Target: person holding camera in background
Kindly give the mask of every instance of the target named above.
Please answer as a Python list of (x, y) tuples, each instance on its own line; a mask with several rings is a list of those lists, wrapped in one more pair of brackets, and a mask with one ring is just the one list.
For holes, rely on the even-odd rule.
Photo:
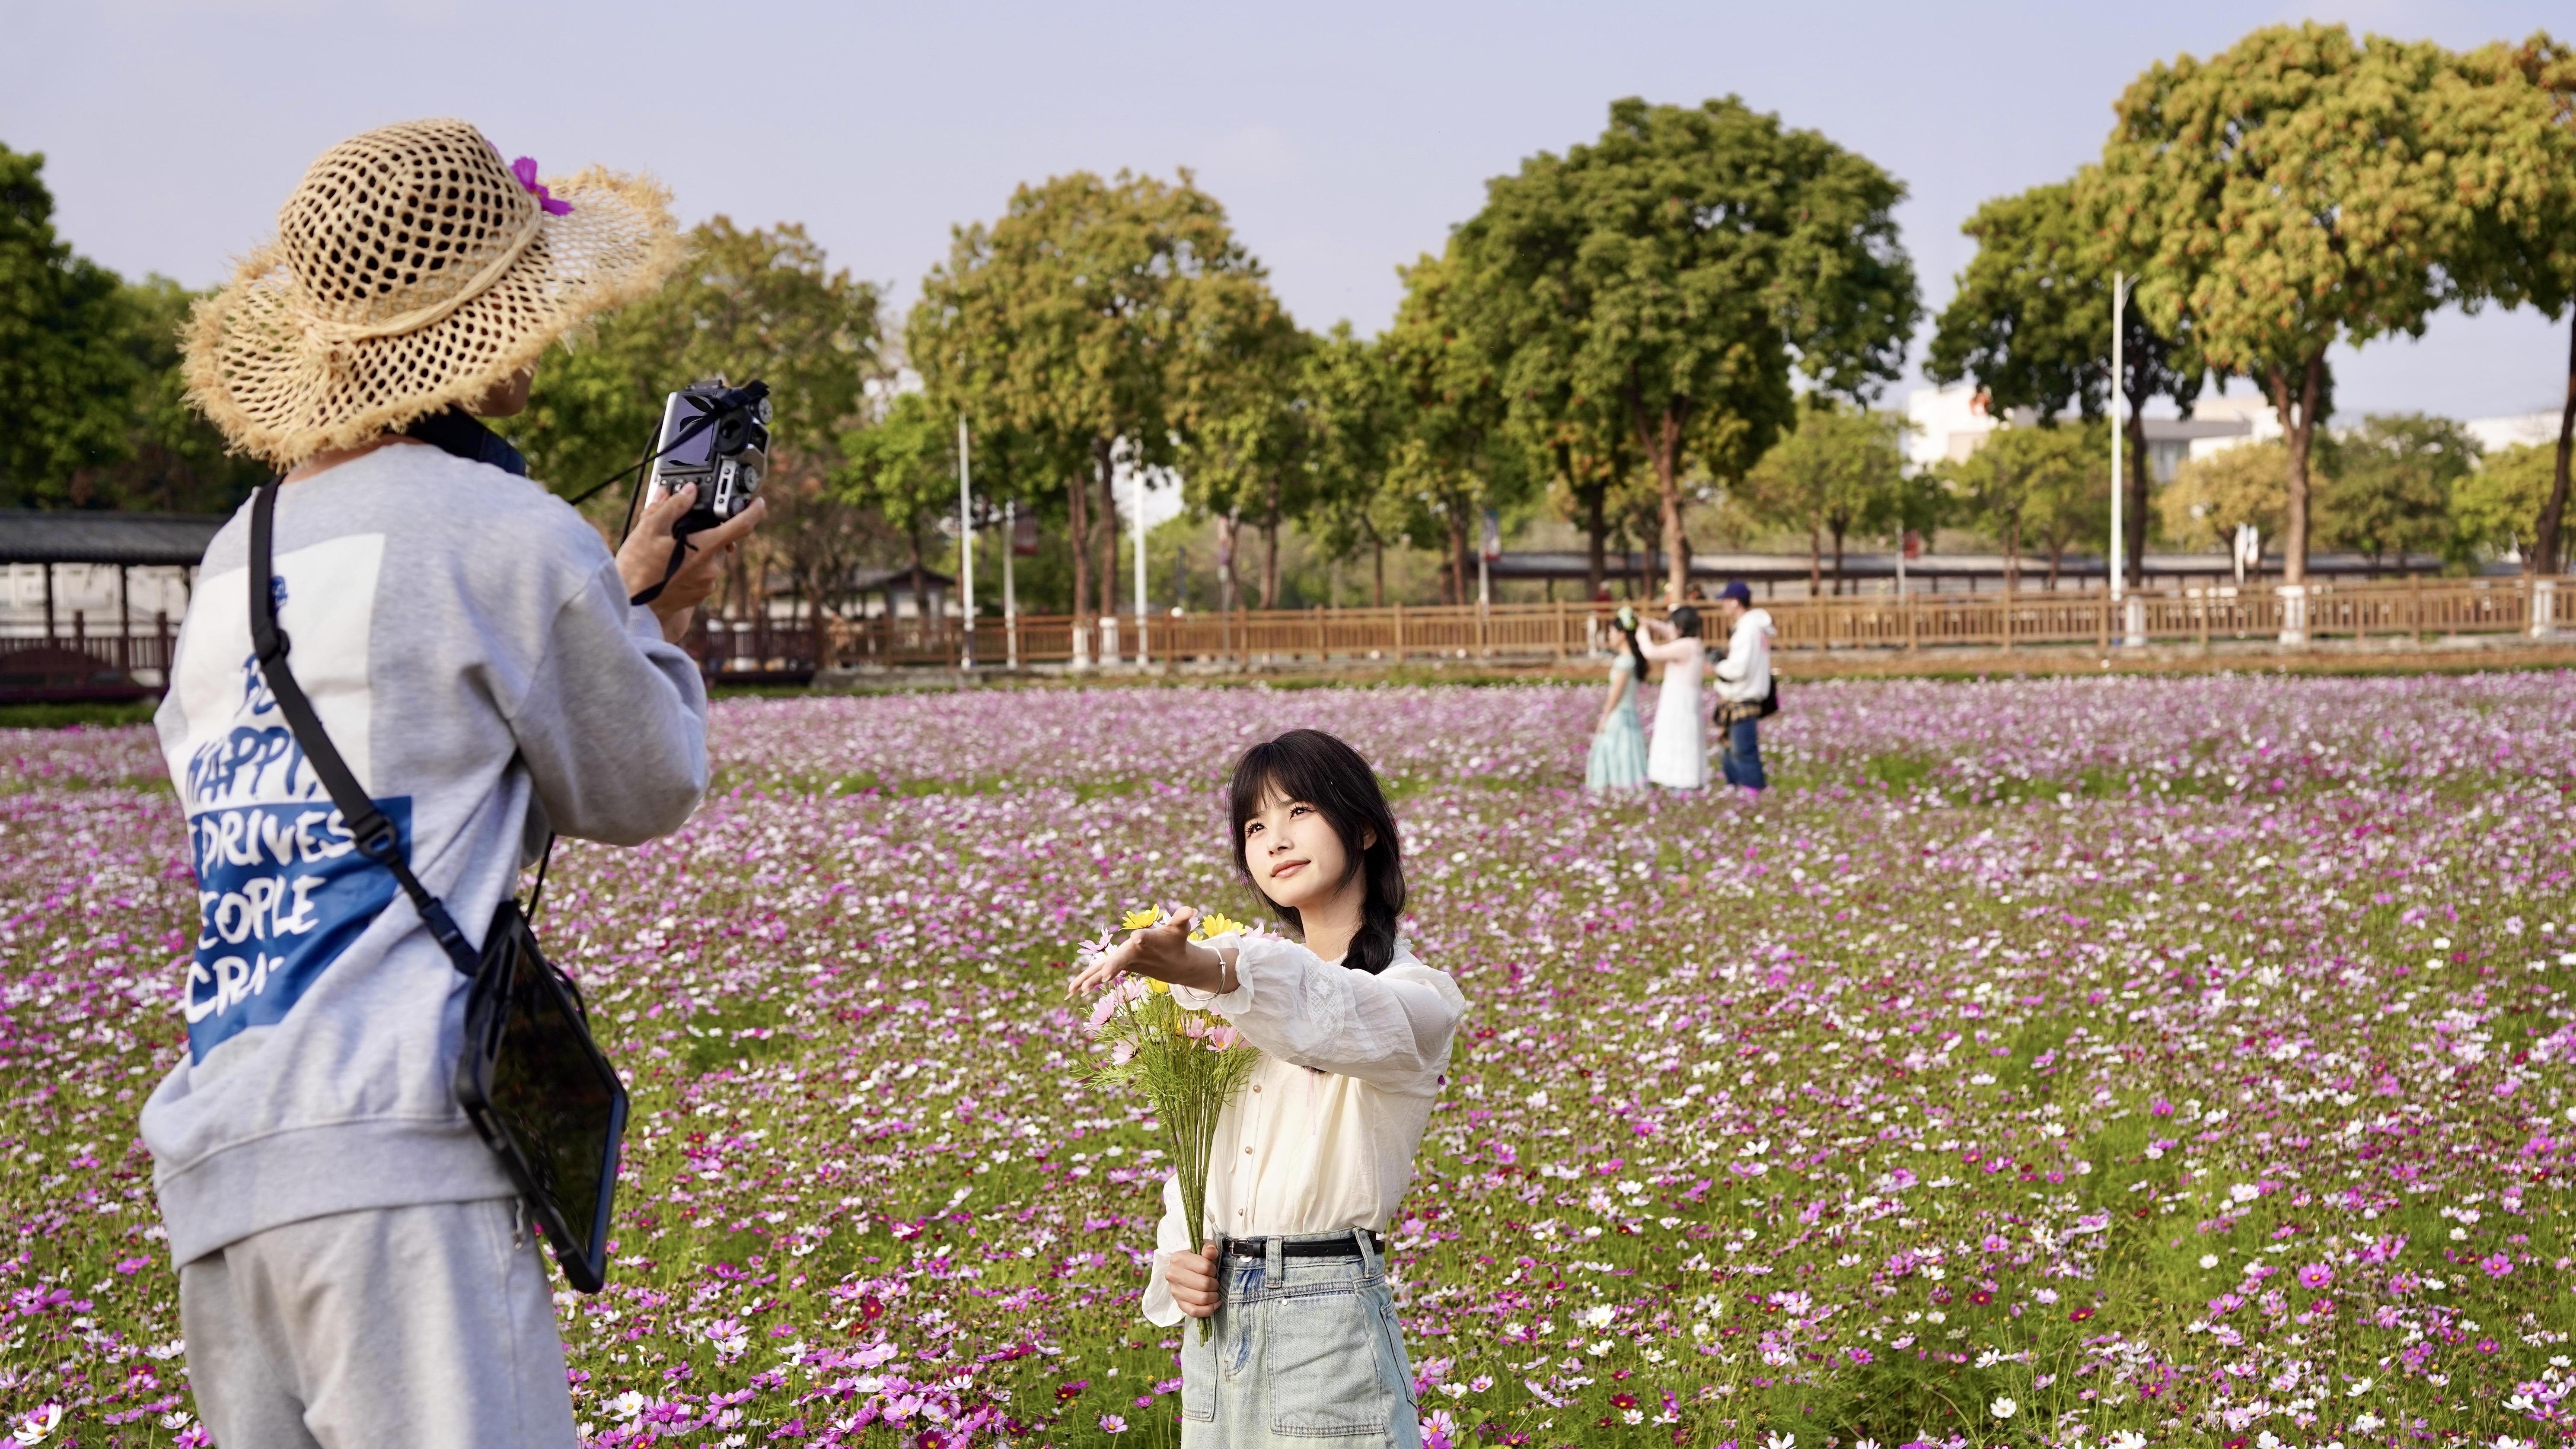
[[(661, 189), (596, 170), (545, 183), (462, 121), (433, 120), (371, 130), (324, 152), (280, 211), (279, 234), (197, 310), (187, 345), (190, 398), (242, 450), (285, 470), (275, 496), (270, 601), (303, 693), (358, 786), (390, 822), (413, 873), (464, 924), (490, 919), (550, 831), (632, 845), (677, 829), (707, 785), (704, 686), (678, 641), (718, 579), (718, 559), (760, 521), (759, 502), (680, 543), (688, 491), (655, 501), (615, 556), (576, 511), (524, 476), (516, 452), (475, 420), (519, 411), (541, 352), (586, 318), (652, 290), (677, 266), (681, 248)], [(518, 1191), (455, 1097), (467, 984), (386, 867), (357, 848), (254, 647), (249, 505), (209, 546), (155, 724), (189, 824), (202, 908), (184, 998), (189, 1047), (140, 1114), (180, 1289), (189, 1378), (206, 1428), (222, 1446), (571, 1446), (577, 1436), (546, 1274)]]

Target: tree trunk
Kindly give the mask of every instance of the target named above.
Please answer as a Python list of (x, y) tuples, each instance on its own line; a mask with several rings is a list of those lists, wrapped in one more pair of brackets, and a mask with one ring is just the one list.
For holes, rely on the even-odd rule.
[(2063, 541), (2053, 536), (2049, 541), (2049, 564), (2044, 588), (2052, 593), (2057, 590), (2060, 577), (2063, 549)]
[(2124, 557), (2119, 566), (2124, 569), (2127, 588), (2134, 590), (2143, 586), (2143, 557), (2149, 530), (2150, 478), (2140, 400), (2132, 400), (2129, 416), (2125, 424), (2128, 436), (2125, 463), (2128, 471), (2126, 513), (2124, 533)]
[(1587, 600), (1597, 600), (1603, 596), (1606, 583), (1606, 544), (1608, 531), (1605, 515), (1607, 484), (1594, 485), (1585, 497), (1587, 512), (1586, 522), (1588, 547), (1587, 564)]
[(1680, 606), (1686, 596), (1689, 562), (1683, 533), (1678, 485), (1679, 460), (1686, 405), (1677, 401), (1667, 404), (1660, 416), (1650, 422), (1638, 391), (1632, 386), (1627, 394), (1631, 415), (1640, 443), (1653, 465), (1659, 489), (1662, 540), (1665, 552), (1667, 607)]
[(2002, 539), (2004, 555), (2003, 563), (2004, 587), (2008, 594), (2017, 589), (2019, 573), (2019, 521), (2015, 518), (2007, 520)]
[(1237, 552), (1239, 545), (1239, 517), (1233, 510), (1216, 517), (1218, 558), (1219, 613), (1229, 614), (1233, 612), (1240, 597), (1239, 577), (1237, 571)]
[(2290, 374), (2276, 369), (2269, 378), (2272, 400), (2284, 432), (2288, 458), (2287, 463), (2283, 583), (2295, 585), (2305, 583), (2309, 530), (2309, 463), (2316, 421), (2315, 413), (2323, 380), (2324, 359), (2321, 353), (2308, 359), (2301, 373), (2299, 395), (2294, 403), (2290, 391)]
[(1462, 507), (1452, 507), (1448, 521), (1450, 538), (1449, 561), (1449, 603), (1461, 607), (1468, 602), (1466, 583), (1469, 564), (1467, 527)]
[(1069, 480), (1067, 488), (1069, 510), (1068, 533), (1071, 544), (1072, 586), (1071, 609), (1076, 637), (1079, 638), (1089, 600), (1088, 541), (1089, 528), (1088, 513), (1089, 478), (1078, 471)]
[(1269, 610), (1276, 608), (1280, 576), (1279, 563), (1280, 490), (1278, 477), (1274, 473), (1267, 483), (1263, 527), (1265, 550), (1262, 578), (1262, 609)]
[(2569, 308), (2571, 325), (2569, 373), (2556, 452), (2553, 486), (2539, 517), (2530, 567), (2541, 575), (2556, 575), (2562, 564), (2561, 537), (2571, 485), (2571, 451), (2576, 448), (2576, 307)]
[(1822, 541), (1818, 524), (1811, 518), (1810, 529), (1810, 599), (1820, 597), (1822, 592), (1821, 569)]
[(1098, 577), (1099, 614), (1105, 617), (1115, 615), (1117, 517), (1115, 495), (1113, 440), (1105, 436), (1093, 440), (1094, 462), (1100, 494), (1101, 511), (1094, 524), (1099, 552)]

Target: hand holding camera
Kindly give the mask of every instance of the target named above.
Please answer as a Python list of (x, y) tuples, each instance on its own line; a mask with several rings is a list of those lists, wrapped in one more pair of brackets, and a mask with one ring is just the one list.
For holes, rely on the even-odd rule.
[(765, 472), (771, 410), (766, 384), (755, 380), (736, 390), (717, 378), (669, 394), (650, 465), (643, 516), (621, 542), (617, 559), (631, 599), (653, 608), (667, 641), (676, 642), (688, 629), (693, 609), (714, 592), (720, 559), (765, 516), (765, 503), (756, 496)]
[[(687, 631), (695, 607), (712, 595), (720, 580), (720, 564), (732, 545), (748, 534), (765, 516), (765, 500), (753, 499), (735, 515), (710, 529), (681, 536), (674, 532), (680, 521), (696, 509), (696, 484), (684, 482), (678, 491), (655, 500), (618, 550), (617, 562), (630, 597), (663, 584), (662, 590), (649, 601), (667, 641), (676, 643)], [(689, 552), (674, 572), (671, 555), (684, 546)]]

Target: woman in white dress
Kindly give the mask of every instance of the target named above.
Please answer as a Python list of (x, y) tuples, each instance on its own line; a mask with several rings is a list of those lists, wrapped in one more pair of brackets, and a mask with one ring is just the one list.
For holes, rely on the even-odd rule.
[(1673, 610), (1669, 622), (1647, 621), (1645, 626), (1653, 641), (1642, 646), (1646, 658), (1665, 666), (1649, 745), (1647, 774), (1650, 783), (1672, 789), (1696, 790), (1707, 783), (1706, 743), (1701, 708), (1701, 678), (1706, 664), (1700, 616), (1696, 608), (1686, 605)]

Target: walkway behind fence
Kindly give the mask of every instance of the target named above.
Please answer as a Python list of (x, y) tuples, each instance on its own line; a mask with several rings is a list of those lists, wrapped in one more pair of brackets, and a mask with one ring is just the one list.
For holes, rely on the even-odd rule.
[[(1779, 650), (1993, 648), (2140, 643), (2288, 642), (2303, 621), (2305, 640), (2549, 633), (2575, 605), (2576, 579), (2501, 578), (2364, 584), (2310, 583), (2301, 594), (2267, 584), (2133, 594), (2121, 605), (2099, 590), (1829, 598), (1771, 603)], [(1062, 614), (980, 618), (973, 629), (971, 662), (980, 667), (1091, 665), (1228, 667), (1345, 661), (1478, 660), (1525, 663), (1567, 659), (1606, 648), (1614, 637), (1611, 606), (1560, 603), (1148, 615), (1140, 642), (1134, 615), (1078, 623)], [(691, 650), (726, 678), (804, 679), (817, 668), (957, 667), (968, 660), (958, 619), (878, 618), (783, 626), (773, 621), (705, 621), (690, 638)]]

